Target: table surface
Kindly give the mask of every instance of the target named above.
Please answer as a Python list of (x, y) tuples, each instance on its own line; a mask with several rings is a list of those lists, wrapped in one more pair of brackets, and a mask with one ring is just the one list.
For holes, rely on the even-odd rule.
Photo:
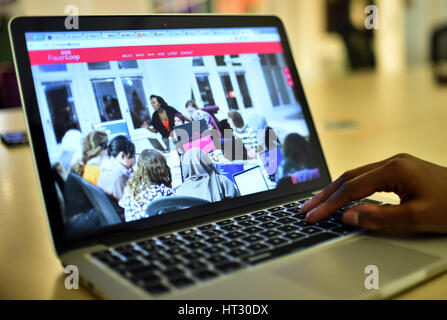
[[(407, 152), (442, 165), (447, 165), (447, 160), (445, 120), (447, 116), (447, 86), (440, 87), (433, 81), (430, 71), (426, 66), (409, 69), (405, 74), (393, 76), (383, 76), (370, 72), (357, 73), (345, 78), (305, 84), (305, 89), (326, 158), (333, 178), (351, 168), (387, 157), (399, 152)], [(0, 202), (2, 206), (0, 218), (0, 299), (95, 299), (93, 295), (82, 287), (78, 290), (66, 290), (64, 286), (65, 275), (63, 268), (53, 251), (40, 196), (29, 147), (6, 148), (2, 143), (0, 147)], [(397, 299), (447, 299), (447, 273), (397, 295)], [(25, 128), (22, 109), (0, 111), (0, 132), (6, 132)]]

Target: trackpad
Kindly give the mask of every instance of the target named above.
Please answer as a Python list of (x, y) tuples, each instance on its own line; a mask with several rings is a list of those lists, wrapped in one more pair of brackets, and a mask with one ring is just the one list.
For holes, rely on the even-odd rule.
[(385, 241), (369, 237), (358, 237), (317, 251), (313, 254), (297, 258), (286, 265), (275, 270), (281, 277), (294, 281), (309, 288), (313, 291), (317, 291), (329, 298), (337, 298), (342, 299), (357, 298), (370, 292), (365, 289), (365, 280), (371, 273), (365, 273), (365, 267), (372, 265), (377, 267), (379, 289), (398, 279), (408, 275), (439, 259), (439, 257), (389, 243)]

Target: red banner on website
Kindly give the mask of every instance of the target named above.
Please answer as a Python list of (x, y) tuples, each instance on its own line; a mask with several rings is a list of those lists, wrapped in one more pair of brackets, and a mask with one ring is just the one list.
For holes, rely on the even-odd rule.
[(281, 42), (254, 42), (250, 43), (228, 43), (206, 44), (162, 45), (140, 46), (110, 47), (83, 48), (75, 49), (40, 50), (30, 51), (29, 54), (31, 65), (65, 64), (72, 63), (98, 62), (149, 59), (172, 58), (202, 56), (216, 56), (246, 54), (259, 54), (282, 53), (283, 50)]

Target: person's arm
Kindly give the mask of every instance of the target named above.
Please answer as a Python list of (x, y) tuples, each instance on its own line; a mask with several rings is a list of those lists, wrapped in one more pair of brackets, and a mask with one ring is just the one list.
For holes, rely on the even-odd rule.
[(306, 220), (311, 223), (317, 222), (326, 219), (339, 208), (347, 204), (351, 201), (366, 197), (376, 192), (394, 192), (400, 197), (401, 201), (400, 205), (391, 206), (387, 205), (362, 204), (346, 210), (342, 218), (344, 223), (372, 230), (397, 230), (417, 232), (447, 233), (447, 168), (422, 160), (407, 154), (399, 154), (382, 161), (366, 165), (346, 172), (324, 190), (305, 203), (302, 209), (302, 213), (307, 213)]

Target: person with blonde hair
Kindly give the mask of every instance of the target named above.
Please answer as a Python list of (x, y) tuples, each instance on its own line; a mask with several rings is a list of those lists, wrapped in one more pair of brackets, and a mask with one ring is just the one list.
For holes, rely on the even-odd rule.
[(171, 196), (175, 194), (172, 188), (172, 178), (170, 169), (164, 156), (156, 150), (145, 149), (140, 155), (135, 172), (128, 181), (122, 198), (118, 203), (125, 211), (124, 216), (126, 222), (133, 221), (148, 217), (146, 210), (151, 202), (162, 197)]
[(71, 170), (81, 176), (86, 180), (95, 185), (97, 185), (98, 177), (99, 177), (101, 164), (103, 160), (106, 155), (107, 146), (108, 142), (108, 138), (106, 133), (98, 130), (94, 130), (85, 137), (83, 141), (83, 147), (82, 158), (72, 166)]

